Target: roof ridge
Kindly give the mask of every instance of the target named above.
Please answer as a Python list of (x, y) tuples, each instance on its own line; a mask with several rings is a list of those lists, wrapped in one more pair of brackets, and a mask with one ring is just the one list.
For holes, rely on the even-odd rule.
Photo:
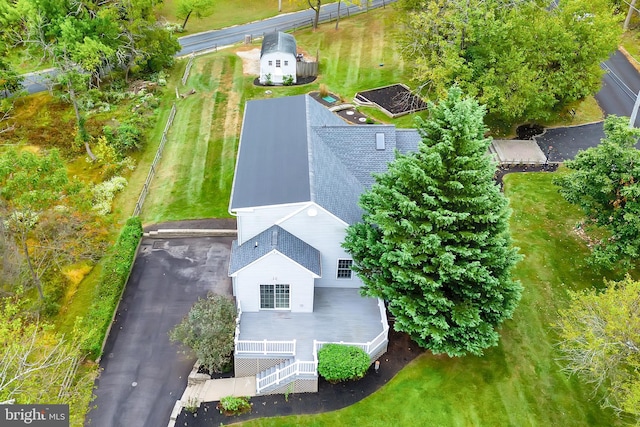
[(308, 159), (309, 181), (309, 189), (310, 201), (317, 202), (316, 186), (315, 179), (314, 159), (312, 146), (311, 135), (311, 130), (313, 127), (310, 118), (309, 104), (312, 99), (310, 95), (306, 94), (305, 97), (305, 107), (306, 129), (306, 135), (307, 153)]

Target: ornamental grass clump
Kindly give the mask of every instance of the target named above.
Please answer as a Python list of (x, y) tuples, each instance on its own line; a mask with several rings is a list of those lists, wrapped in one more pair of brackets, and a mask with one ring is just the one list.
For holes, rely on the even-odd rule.
[(358, 347), (338, 344), (327, 344), (320, 349), (318, 353), (318, 373), (331, 383), (337, 383), (342, 381), (357, 380), (364, 377), (371, 363), (369, 356), (365, 351)]

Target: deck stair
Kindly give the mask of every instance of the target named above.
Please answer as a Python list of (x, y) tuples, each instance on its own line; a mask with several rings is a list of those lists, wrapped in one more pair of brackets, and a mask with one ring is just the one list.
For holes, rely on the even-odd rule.
[(288, 359), (279, 364), (260, 372), (256, 376), (256, 388), (257, 394), (269, 394), (269, 392), (280, 388), (289, 384), (300, 378), (314, 378), (318, 376), (314, 366), (313, 372), (305, 371), (301, 364), (307, 365), (314, 362), (298, 362), (294, 359)]

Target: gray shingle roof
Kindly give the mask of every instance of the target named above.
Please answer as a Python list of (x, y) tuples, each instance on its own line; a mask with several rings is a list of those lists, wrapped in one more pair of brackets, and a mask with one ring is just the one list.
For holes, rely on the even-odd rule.
[(309, 167), (308, 162), (306, 96), (294, 96), (247, 102), (245, 110), (231, 199), (231, 209), (310, 201)]
[[(389, 163), (394, 160), (396, 147), (403, 153), (416, 150), (420, 139), (416, 130), (397, 130), (392, 125), (350, 125), (309, 96), (299, 96), (249, 101), (246, 106), (230, 206), (231, 210), (251, 207), (314, 201), (349, 224), (360, 221), (363, 213), (358, 204), (359, 196), (375, 182), (371, 174), (385, 172)], [(377, 142), (381, 141), (384, 134), (384, 150), (377, 150)]]
[(290, 53), (295, 56), (297, 53), (297, 48), (295, 39), (293, 35), (281, 32), (272, 32), (265, 35), (263, 39), (260, 56), (262, 57), (264, 54), (274, 52), (281, 52)]
[(256, 236), (244, 242), (242, 245), (238, 246), (237, 241), (233, 241), (229, 271), (230, 275), (236, 272), (271, 252), (275, 250), (282, 254), (303, 267), (321, 277), (321, 257), (319, 251), (300, 239), (278, 226), (274, 225)]

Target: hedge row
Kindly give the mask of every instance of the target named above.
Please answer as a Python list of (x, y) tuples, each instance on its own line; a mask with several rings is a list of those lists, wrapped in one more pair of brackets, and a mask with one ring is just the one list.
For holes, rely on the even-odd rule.
[(128, 278), (138, 244), (143, 232), (141, 222), (138, 217), (131, 217), (127, 221), (116, 242), (105, 258), (97, 290), (86, 317), (82, 320), (82, 330), (87, 332), (83, 343), (83, 350), (89, 353), (94, 359), (101, 355), (103, 341), (112, 320), (113, 314), (118, 305), (121, 294)]

